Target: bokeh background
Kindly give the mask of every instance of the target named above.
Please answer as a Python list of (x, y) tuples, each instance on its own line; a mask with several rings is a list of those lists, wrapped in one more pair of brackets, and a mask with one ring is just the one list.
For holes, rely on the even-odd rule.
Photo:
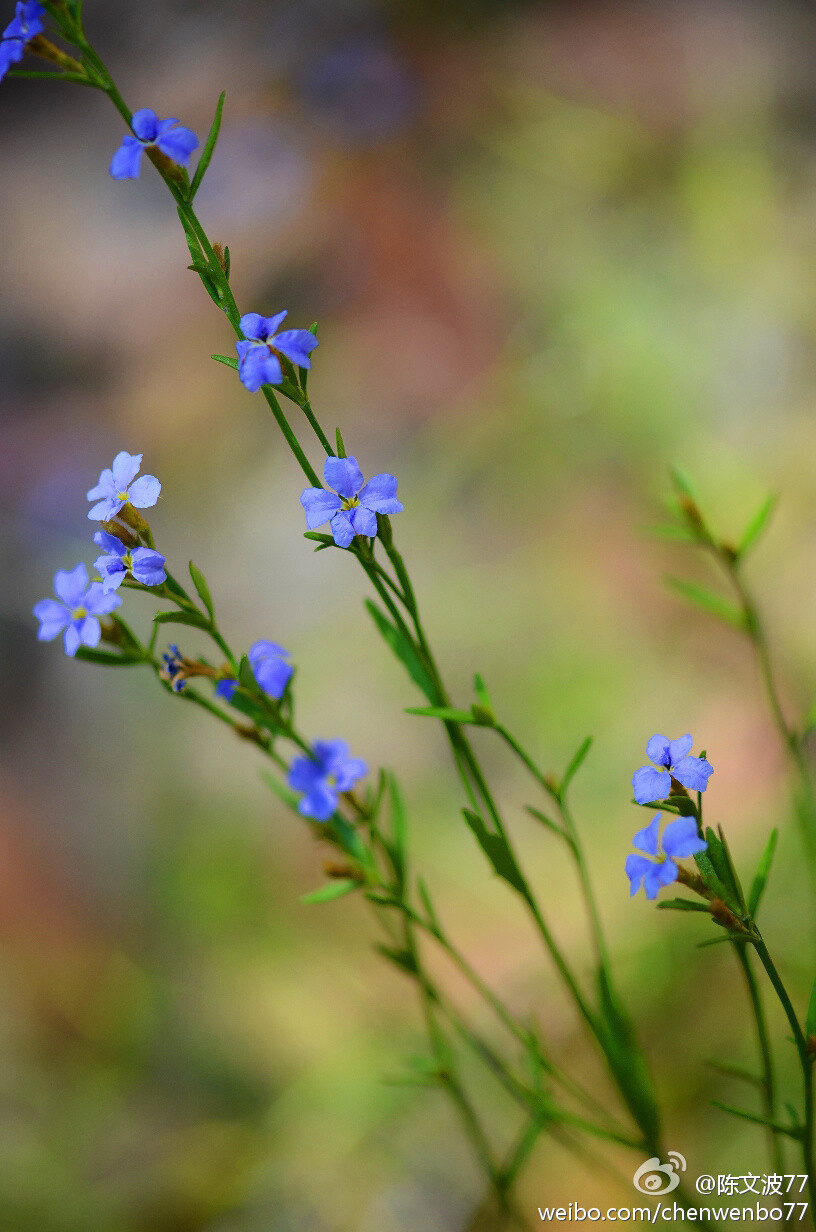
[[(636, 1015), (667, 1113), (667, 1143), (686, 1154), (691, 1174), (769, 1171), (762, 1138), (709, 1105), (756, 1098), (706, 1066), (712, 1057), (753, 1064), (754, 1047), (736, 964), (723, 947), (697, 950), (709, 927), (629, 898), (622, 865), (642, 816), (629, 806), (629, 780), (653, 731), (692, 732), (716, 768), (706, 800), (749, 877), (772, 822), (783, 829), (765, 931), (800, 1002), (814, 971), (813, 920), (783, 764), (745, 643), (665, 592), (664, 574), (710, 578), (688, 551), (642, 533), (660, 517), (670, 461), (693, 473), (712, 521), (735, 537), (769, 489), (782, 495), (772, 529), (751, 564), (792, 716), (816, 697), (816, 226), (816, 18), (804, 3), (504, 3), (343, 0), (129, 3), (88, 1), (85, 24), (133, 108), (148, 105), (205, 133), (220, 89), (228, 91), (222, 137), (198, 203), (210, 235), (230, 245), (238, 304), (265, 313), (289, 307), (291, 325), (321, 324), (310, 390), (325, 426), (339, 426), (366, 473), (394, 470), (407, 512), (394, 522), (453, 694), (466, 702), (474, 669), (486, 676), (499, 711), (547, 766), (560, 770), (586, 733), (596, 740), (574, 794), (624, 992)], [(489, 874), (460, 818), (458, 788), (436, 725), (403, 714), (421, 701), (368, 624), (361, 575), (339, 551), (314, 555), (302, 535), (301, 478), (262, 402), (207, 356), (233, 347), (228, 327), (197, 285), (169, 196), (148, 166), (138, 183), (113, 183), (106, 169), (123, 127), (104, 97), (70, 87), (6, 80), (0, 100), (0, 504), (3, 696), (0, 771), (0, 1226), (4, 1232), (456, 1232), (477, 1226), (483, 1185), (442, 1095), (398, 1081), (425, 1045), (411, 985), (372, 954), (373, 923), (357, 899), (307, 908), (298, 898), (321, 883), (322, 852), (261, 782), (259, 758), (136, 671), (104, 672), (36, 642), (31, 605), (49, 590), (54, 569), (94, 560), (84, 493), (119, 448), (141, 453), (164, 487), (151, 524), (172, 564), (194, 558), (208, 574), (230, 641), (280, 640), (297, 662), (300, 719), (315, 737), (343, 736), (371, 766), (391, 765), (404, 783), (416, 861), (471, 960), (517, 1011), (546, 1029), (562, 1061), (604, 1087), (519, 908)], [(486, 735), (479, 746), (557, 934), (591, 979), (576, 889), (551, 838), (522, 811), (533, 789)], [(542, 1138), (521, 1187), (521, 1205), (633, 1201), (634, 1157), (620, 1154), (614, 1175)], [(498, 1093), (481, 1078), (477, 1097), (501, 1144), (515, 1126)], [(786, 1092), (795, 1093), (783, 1022), (770, 1010)], [(128, 618), (146, 628), (151, 610), (128, 598)]]

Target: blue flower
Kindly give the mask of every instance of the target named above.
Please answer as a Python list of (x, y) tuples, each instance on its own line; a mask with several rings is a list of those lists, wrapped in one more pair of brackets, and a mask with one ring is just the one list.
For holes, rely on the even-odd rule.
[(279, 701), (293, 672), (294, 668), (283, 660), (289, 653), (278, 644), (265, 640), (259, 640), (248, 650), (248, 659), (258, 684), (267, 694)]
[(395, 476), (386, 473), (375, 475), (366, 484), (355, 457), (340, 458), (328, 457), (324, 467), (324, 480), (335, 492), (319, 488), (305, 489), (300, 499), (306, 514), (308, 528), (312, 531), (329, 520), (335, 543), (340, 547), (347, 549), (356, 535), (374, 537), (377, 533), (377, 514), (392, 514), (402, 512), (403, 506), (396, 495), (398, 481)]
[(162, 655), (163, 665), (159, 672), (159, 676), (169, 684), (176, 693), (181, 692), (185, 687), (187, 677), (185, 663), (178, 646), (174, 644), (170, 644), (167, 651)]
[(44, 25), (42, 19), (45, 14), (45, 8), (36, 0), (18, 0), (15, 10), (15, 16), (5, 29), (0, 40), (0, 81), (12, 65), (22, 60), (27, 42), (43, 31)]
[(677, 880), (679, 870), (675, 861), (692, 856), (706, 849), (708, 844), (698, 836), (696, 821), (693, 817), (680, 817), (666, 826), (662, 838), (662, 855), (658, 849), (658, 828), (662, 813), (657, 813), (650, 824), (634, 836), (633, 844), (642, 854), (631, 854), (626, 859), (625, 870), (631, 884), (630, 895), (634, 897), (642, 883), (647, 899), (654, 899), (661, 887), (671, 884)]
[(134, 136), (127, 135), (112, 159), (109, 170), (112, 177), (118, 180), (139, 178), (142, 153), (145, 149), (154, 147), (173, 161), (184, 167), (188, 164), (190, 156), (199, 144), (196, 134), (180, 125), (177, 118), (159, 120), (155, 112), (147, 107), (133, 113), (131, 124)]
[(288, 313), (283, 311), (269, 318), (256, 313), (245, 314), (240, 320), (240, 328), (245, 338), (236, 342), (236, 349), (239, 356), (239, 377), (246, 389), (254, 393), (264, 384), (278, 384), (284, 379), (278, 353), (286, 357), (293, 365), (307, 369), (311, 367), (310, 353), (318, 344), (317, 338), (308, 330), (294, 329), (276, 333)]
[(315, 742), (312, 757), (302, 756), (295, 759), (290, 768), (287, 781), (290, 787), (305, 794), (298, 805), (298, 811), (304, 816), (323, 822), (327, 821), (336, 810), (339, 794), (349, 790), (355, 781), (367, 773), (367, 766), (362, 760), (349, 758), (347, 744), (341, 740)]
[(232, 698), (238, 686), (238, 681), (233, 678), (225, 678), (220, 679), (216, 684), (215, 689), (216, 695), (229, 702)]
[(666, 799), (671, 793), (671, 778), (675, 779), (686, 788), (700, 792), (706, 790), (708, 780), (714, 769), (707, 760), (688, 755), (694, 743), (689, 733), (673, 742), (661, 735), (656, 734), (648, 741), (647, 754), (655, 766), (643, 766), (635, 772), (632, 780), (635, 800), (642, 805)]
[(115, 517), (126, 503), (140, 510), (156, 505), (161, 489), (161, 484), (154, 476), (146, 475), (136, 479), (143, 455), (131, 455), (124, 450), (116, 455), (111, 468), (102, 471), (97, 485), (88, 491), (86, 499), (98, 502), (88, 511), (88, 519), (105, 522)]
[(103, 589), (107, 592), (118, 589), (129, 573), (137, 581), (148, 587), (161, 585), (166, 579), (165, 564), (166, 558), (156, 551), (145, 547), (128, 547), (116, 536), (100, 531), (94, 535), (94, 543), (105, 551), (95, 562), (95, 567), (101, 575)]
[(40, 622), (37, 640), (50, 641), (63, 632), (65, 653), (73, 657), (81, 645), (94, 647), (99, 643), (101, 635), (99, 616), (108, 614), (121, 604), (121, 597), (105, 592), (102, 585), (96, 582), (89, 585), (88, 573), (84, 564), (80, 563), (71, 571), (57, 571), (53, 585), (59, 600), (43, 599), (34, 606), (33, 613)]

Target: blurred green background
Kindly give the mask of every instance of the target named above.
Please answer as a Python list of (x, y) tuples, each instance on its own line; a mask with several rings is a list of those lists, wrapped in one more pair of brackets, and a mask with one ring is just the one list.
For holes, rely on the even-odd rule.
[[(634, 1009), (667, 1114), (666, 1143), (688, 1157), (690, 1174), (769, 1171), (762, 1138), (708, 1105), (755, 1098), (705, 1066), (711, 1056), (753, 1064), (754, 1045), (736, 965), (726, 947), (696, 950), (711, 929), (630, 898), (622, 864), (644, 816), (630, 807), (630, 777), (652, 732), (691, 733), (715, 766), (706, 813), (726, 826), (740, 868), (749, 876), (772, 823), (783, 828), (764, 929), (801, 1004), (814, 971), (813, 918), (784, 770), (746, 645), (664, 591), (663, 574), (708, 575), (685, 549), (649, 539), (674, 461), (695, 476), (714, 524), (735, 537), (769, 489), (783, 496), (772, 529), (751, 565), (793, 716), (816, 696), (814, 440), (816, 377), (816, 21), (809, 5), (728, 3), (446, 4), (319, 0), (88, 4), (85, 25), (133, 108), (149, 105), (205, 134), (219, 90), (228, 91), (222, 138), (198, 203), (210, 235), (230, 245), (238, 303), (266, 314), (288, 306), (292, 326), (321, 322), (310, 391), (324, 425), (339, 426), (366, 473), (394, 470), (406, 511), (394, 524), (453, 695), (466, 702), (474, 669), (485, 675), (500, 713), (547, 767), (561, 769), (586, 733), (597, 741), (574, 792), (623, 991)], [(321, 882), (322, 852), (259, 780), (259, 758), (136, 672), (104, 673), (35, 642), (31, 605), (49, 591), (54, 569), (94, 559), (84, 493), (119, 449), (142, 453), (164, 488), (151, 525), (174, 569), (193, 557), (206, 572), (232, 644), (272, 637), (294, 655), (302, 726), (398, 773), (409, 805), (415, 860), (471, 960), (517, 1012), (546, 1029), (563, 1063), (605, 1086), (518, 907), (488, 873), (459, 815), (459, 789), (436, 725), (403, 714), (421, 700), (377, 638), (362, 608), (363, 578), (338, 551), (314, 555), (302, 535), (301, 478), (262, 402), (207, 356), (232, 349), (230, 331), (196, 283), (170, 199), (148, 166), (138, 183), (113, 183), (106, 168), (123, 132), (113, 108), (90, 90), (6, 80), (0, 100), (0, 500), (3, 688), (0, 821), (0, 1220), (1, 1232), (455, 1232), (476, 1226), (483, 1185), (441, 1094), (392, 1082), (425, 1047), (412, 987), (371, 953), (372, 922), (357, 899), (308, 908), (298, 898)], [(478, 743), (556, 932), (589, 980), (591, 973), (576, 888), (549, 835), (522, 812), (535, 794), (487, 736)], [(583, 1165), (543, 1138), (521, 1187), (521, 1205), (632, 1202), (633, 1156)], [(513, 1115), (487, 1080), (477, 1094), (500, 1144), (513, 1133)], [(795, 1093), (784, 1023), (770, 1010), (787, 1096)], [(129, 597), (128, 618), (146, 628), (151, 610)], [(495, 1028), (441, 966), (486, 1033)]]

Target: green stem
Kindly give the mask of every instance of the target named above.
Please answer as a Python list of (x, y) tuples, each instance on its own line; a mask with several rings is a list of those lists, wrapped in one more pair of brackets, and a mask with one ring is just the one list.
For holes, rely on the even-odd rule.
[[(738, 944), (733, 947), (743, 973), (755, 1021), (762, 1071), (762, 1093), (765, 1117), (769, 1121), (774, 1121), (776, 1104), (774, 1069), (765, 1016), (757, 982), (749, 958), (746, 945)], [(773, 1130), (769, 1128), (768, 1145), (772, 1167), (777, 1174), (785, 1174), (785, 1165), (781, 1143), (778, 1136)]]
[(757, 953), (781, 1004), (790, 1025), (802, 1069), (804, 1118), (801, 1141), (804, 1167), (808, 1177), (808, 1188), (811, 1216), (816, 1227), (816, 1186), (814, 1182), (813, 1153), (814, 1123), (813, 1092), (813, 1059), (809, 1053), (806, 1039), (787, 991), (761, 935), (752, 940)]

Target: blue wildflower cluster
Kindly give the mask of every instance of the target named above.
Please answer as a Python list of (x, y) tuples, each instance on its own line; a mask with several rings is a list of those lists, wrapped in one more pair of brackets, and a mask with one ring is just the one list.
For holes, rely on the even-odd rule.
[(104, 550), (94, 563), (99, 576), (90, 584), (86, 566), (82, 562), (69, 572), (58, 570), (53, 583), (58, 600), (44, 599), (34, 606), (33, 613), (40, 622), (38, 639), (50, 641), (63, 632), (65, 653), (73, 657), (81, 646), (93, 648), (98, 645), (102, 632), (99, 617), (109, 614), (121, 604), (121, 597), (114, 593), (128, 576), (147, 587), (156, 588), (166, 581), (165, 557), (150, 547), (137, 545), (133, 526), (120, 516), (127, 505), (136, 510), (154, 506), (162, 487), (154, 476), (137, 477), (143, 456), (120, 451), (110, 468), (103, 470), (96, 485), (88, 491), (87, 498), (94, 503), (87, 517), (105, 524), (106, 529), (94, 535), (94, 544)]
[(4, 77), (12, 65), (22, 60), (29, 41), (44, 30), (43, 18), (45, 14), (44, 6), (35, 0), (18, 0), (15, 10), (15, 16), (5, 28), (0, 39), (0, 81)]
[(310, 331), (303, 329), (293, 329), (277, 332), (289, 312), (284, 310), (271, 317), (264, 317), (257, 313), (244, 314), (239, 321), (243, 338), (235, 343), (239, 359), (239, 378), (248, 391), (255, 393), (265, 384), (278, 385), (284, 380), (280, 357), (287, 359), (291, 364), (308, 370), (311, 366), (310, 354), (319, 345), (318, 340)]
[(304, 816), (320, 822), (328, 821), (337, 808), (339, 795), (349, 791), (357, 780), (367, 774), (367, 767), (364, 761), (350, 757), (347, 744), (343, 740), (315, 741), (312, 757), (302, 756), (295, 759), (290, 768), (287, 781), (292, 790), (304, 793), (298, 805), (299, 812)]

